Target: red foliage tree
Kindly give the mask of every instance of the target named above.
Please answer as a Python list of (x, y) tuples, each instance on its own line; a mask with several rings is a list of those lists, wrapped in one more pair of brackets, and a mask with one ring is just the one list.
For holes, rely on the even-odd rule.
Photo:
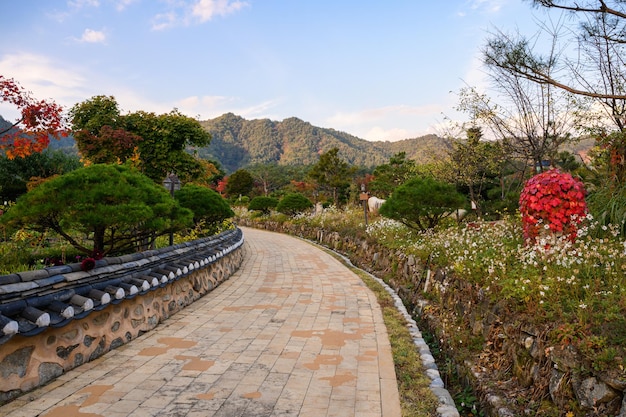
[(224, 196), (228, 185), (228, 177), (225, 177), (221, 180), (219, 180), (216, 189), (216, 191), (220, 193), (220, 195)]
[(25, 90), (13, 79), (0, 75), (0, 99), (16, 106), (20, 113), (20, 118), (9, 127), (0, 130), (0, 149), (5, 151), (7, 158), (12, 159), (18, 157), (24, 157), (34, 153), (43, 151), (49, 144), (51, 136), (57, 138), (67, 135), (62, 114), (62, 107), (53, 101), (39, 100), (32, 97), (30, 92)]
[(105, 124), (100, 130), (97, 135), (93, 135), (87, 129), (78, 130), (74, 134), (80, 153), (87, 159), (93, 163), (123, 163), (128, 159), (132, 158), (137, 147), (144, 138), (123, 129), (115, 129)]
[(557, 169), (553, 169), (534, 176), (526, 182), (525, 186), (520, 196), (520, 210), (522, 217), (524, 236), (528, 242), (535, 243), (538, 238), (547, 234), (554, 236), (564, 236), (572, 240), (576, 238), (578, 226), (584, 219), (587, 213), (585, 198), (586, 193), (582, 182), (574, 178), (568, 173), (564, 173)]

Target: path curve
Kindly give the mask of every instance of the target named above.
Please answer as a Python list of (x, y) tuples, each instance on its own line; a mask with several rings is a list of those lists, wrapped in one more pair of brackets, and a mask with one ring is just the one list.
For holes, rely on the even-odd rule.
[(0, 408), (0, 415), (10, 417), (74, 417), (174, 416), (205, 417), (319, 416), (399, 417), (401, 413), (396, 379), (388, 336), (376, 297), (355, 274), (330, 255), (302, 240), (281, 234), (242, 227), (245, 238), (245, 257), (241, 268), (227, 281), (150, 332), (94, 361), (68, 372), (50, 384), (23, 396)]

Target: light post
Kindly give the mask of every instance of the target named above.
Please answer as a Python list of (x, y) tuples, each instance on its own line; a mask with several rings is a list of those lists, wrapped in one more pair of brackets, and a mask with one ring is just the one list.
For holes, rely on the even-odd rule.
[[(175, 191), (180, 190), (181, 186), (181, 181), (175, 173), (171, 172), (165, 178), (162, 183), (165, 188), (169, 191), (172, 198), (174, 198)], [(169, 245), (172, 246), (173, 244), (173, 232), (171, 231), (169, 235)]]
[(369, 197), (368, 193), (366, 191), (366, 187), (364, 183), (362, 183), (361, 186), (360, 201), (362, 202), (364, 210), (365, 226), (367, 227), (368, 223), (367, 212), (367, 201)]

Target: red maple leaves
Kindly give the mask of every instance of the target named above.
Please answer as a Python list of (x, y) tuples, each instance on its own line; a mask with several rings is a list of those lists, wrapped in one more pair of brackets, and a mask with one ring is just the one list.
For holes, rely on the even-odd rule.
[(565, 236), (571, 240), (576, 238), (578, 224), (583, 221), (587, 213), (585, 198), (586, 193), (582, 182), (574, 178), (568, 173), (564, 173), (557, 169), (553, 169), (537, 175), (528, 180), (520, 196), (520, 210), (522, 217), (524, 236), (527, 240), (534, 242), (541, 236), (548, 232), (558, 236)]
[(32, 97), (30, 92), (26, 91), (13, 79), (0, 75), (0, 99), (16, 106), (20, 113), (20, 118), (8, 128), (0, 130), (0, 149), (4, 150), (9, 159), (27, 156), (34, 153), (43, 151), (48, 145), (51, 137), (57, 138), (67, 135), (65, 124), (62, 114), (62, 107), (53, 101), (37, 100)]

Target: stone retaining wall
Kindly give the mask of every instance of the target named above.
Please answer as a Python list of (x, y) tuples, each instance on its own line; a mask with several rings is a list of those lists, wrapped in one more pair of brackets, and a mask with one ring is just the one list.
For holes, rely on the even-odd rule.
[[(56, 289), (38, 286), (38, 291), (16, 291), (15, 285), (22, 282), (0, 285), (0, 313), (18, 326), (7, 326), (0, 338), (0, 404), (47, 383), (71, 369), (93, 360), (151, 330), (169, 317), (209, 292), (235, 272), (243, 261), (243, 235), (238, 228), (214, 238), (204, 239), (161, 250), (132, 255), (133, 260), (106, 258), (92, 271), (72, 271), (76, 265), (70, 266), (64, 280), (55, 279), (60, 285)], [(75, 305), (77, 314), (57, 321), (49, 319), (38, 324), (30, 321), (24, 309), (31, 307), (44, 314), (54, 314), (49, 305), (42, 305), (43, 298), (72, 307), (75, 294), (87, 300), (95, 294), (94, 289), (100, 294), (110, 291), (114, 298), (99, 298), (92, 301), (93, 308), (86, 308)], [(15, 306), (24, 306), (21, 311)]]
[(448, 350), (447, 355), (457, 360), (452, 365), (459, 374), (468, 379), (480, 398), (483, 409), (489, 416), (545, 415), (539, 411), (545, 401), (554, 403), (552, 409), (560, 410), (557, 415), (564, 415), (574, 404), (577, 411), (574, 416), (605, 416), (626, 417), (626, 381), (621, 370), (597, 371), (570, 345), (551, 345), (547, 337), (551, 324), (539, 327), (525, 322), (523, 318), (509, 312), (505, 300), (494, 302), (485, 297), (483, 290), (441, 270), (430, 270), (413, 256), (378, 246), (364, 237), (357, 238), (318, 228), (270, 221), (265, 222), (242, 219), (239, 224), (295, 235), (318, 242), (347, 256), (353, 264), (385, 280), (398, 294), (411, 314), (440, 340), (442, 350), (450, 347), (449, 340), (462, 334), (481, 343), (478, 347)]

